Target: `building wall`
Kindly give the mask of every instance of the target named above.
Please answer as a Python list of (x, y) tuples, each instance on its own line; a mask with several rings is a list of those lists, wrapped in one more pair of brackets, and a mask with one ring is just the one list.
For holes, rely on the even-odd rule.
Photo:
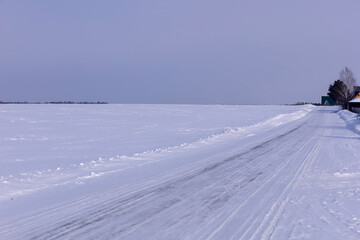
[(329, 105), (331, 106), (336, 104), (335, 100), (328, 96), (322, 96), (321, 99), (321, 104), (324, 105)]

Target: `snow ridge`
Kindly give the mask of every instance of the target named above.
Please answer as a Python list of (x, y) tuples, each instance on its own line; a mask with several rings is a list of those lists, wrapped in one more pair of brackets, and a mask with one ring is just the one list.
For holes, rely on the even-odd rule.
[(338, 115), (341, 119), (345, 121), (347, 128), (348, 128), (357, 134), (359, 134), (360, 136), (360, 115), (356, 113), (353, 113), (347, 110), (342, 110), (338, 112)]
[(0, 200), (6, 200), (13, 197), (32, 193), (56, 185), (64, 185), (70, 183), (82, 185), (86, 180), (102, 176), (108, 174), (121, 171), (146, 164), (158, 161), (168, 154), (179, 152), (183, 152), (190, 149), (199, 148), (241, 137), (247, 137), (252, 136), (258, 132), (262, 132), (299, 119), (303, 117), (313, 110), (313, 106), (308, 105), (300, 110), (290, 113), (284, 114), (280, 114), (274, 117), (252, 125), (241, 127), (227, 129), (223, 129), (222, 133), (214, 134), (204, 138), (199, 139), (193, 142), (186, 142), (179, 145), (165, 148), (159, 148), (129, 155), (118, 155), (110, 157), (99, 157), (98, 159), (87, 162), (82, 162), (79, 164), (73, 164), (66, 166), (59, 166), (53, 169), (50, 168), (42, 170), (38, 170), (31, 172), (24, 172), (17, 176), (13, 175), (5, 176), (0, 176), (0, 183), (2, 183), (0, 189)]

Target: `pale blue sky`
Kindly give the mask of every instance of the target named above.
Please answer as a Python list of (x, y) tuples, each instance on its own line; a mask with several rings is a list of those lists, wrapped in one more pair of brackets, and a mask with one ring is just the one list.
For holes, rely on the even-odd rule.
[(337, 1), (333, 0), (279, 0), (199, 1), (193, 0), (169, 1), (71, 0), (0, 0), (0, 101), (60, 101), (64, 100), (81, 101), (107, 101), (113, 103), (171, 103), (224, 104), (268, 104), (291, 103), (300, 101), (319, 102), (320, 96), (326, 94), (328, 85), (337, 79), (339, 71), (347, 65), (360, 78), (360, 31), (358, 25), (360, 21), (360, 0)]

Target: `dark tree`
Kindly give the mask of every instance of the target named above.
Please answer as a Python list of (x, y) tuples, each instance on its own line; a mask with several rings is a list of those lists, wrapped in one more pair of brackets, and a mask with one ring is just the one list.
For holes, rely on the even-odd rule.
[(348, 88), (344, 82), (340, 80), (336, 80), (333, 85), (330, 85), (328, 91), (328, 96), (332, 97), (336, 102), (337, 104), (345, 106), (352, 98), (352, 94), (350, 92)]

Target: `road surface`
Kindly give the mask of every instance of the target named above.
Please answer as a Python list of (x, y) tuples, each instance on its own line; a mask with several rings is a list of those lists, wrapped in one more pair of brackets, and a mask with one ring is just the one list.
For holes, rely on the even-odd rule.
[[(337, 192), (336, 188), (356, 189), (360, 188), (359, 181), (344, 181), (341, 186), (336, 184), (336, 172), (345, 164), (334, 152), (346, 142), (350, 146), (359, 146), (359, 136), (347, 128), (334, 109), (318, 108), (309, 113), (306, 117), (272, 131), (267, 132), (261, 137), (251, 138), (241, 146), (232, 147), (226, 152), (220, 152), (206, 159), (195, 159), (191, 162), (135, 184), (73, 201), (60, 204), (2, 222), (0, 226), (0, 239), (247, 239), (360, 239), (358, 226), (349, 222), (357, 218), (350, 214), (352, 205), (343, 204), (336, 213), (333, 207), (329, 207), (330, 201), (325, 201), (326, 197)], [(352, 149), (354, 156), (359, 156), (359, 150)], [(329, 187), (331, 180), (335, 185)]]

